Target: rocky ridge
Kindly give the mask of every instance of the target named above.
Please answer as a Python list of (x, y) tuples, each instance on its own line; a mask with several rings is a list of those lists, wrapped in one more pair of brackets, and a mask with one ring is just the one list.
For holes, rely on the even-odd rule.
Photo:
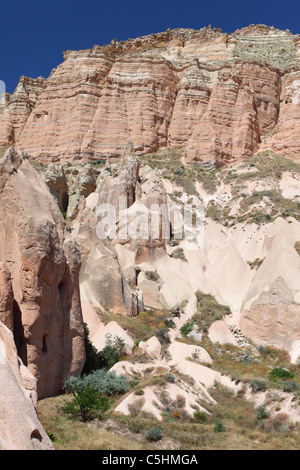
[[(95, 160), (109, 156), (120, 157), (128, 141), (133, 141), (135, 153), (140, 155), (166, 147), (184, 148), (184, 161), (218, 166), (243, 159), (265, 146), (297, 161), (299, 147), (297, 136), (298, 117), (297, 112), (299, 52), (299, 37), (288, 32), (261, 25), (251, 25), (231, 34), (222, 33), (219, 29), (203, 28), (199, 30), (178, 29), (120, 42), (113, 40), (111, 44), (80, 51), (65, 51), (63, 63), (56, 68), (46, 80), (33, 111), (28, 116), (21, 134), (17, 132), (13, 140), (18, 148), (31, 156), (47, 162), (70, 162)], [(12, 106), (17, 87), (0, 119), (0, 145), (12, 144), (12, 139), (7, 124), (8, 109)], [(288, 119), (293, 119), (294, 126), (290, 126)]]

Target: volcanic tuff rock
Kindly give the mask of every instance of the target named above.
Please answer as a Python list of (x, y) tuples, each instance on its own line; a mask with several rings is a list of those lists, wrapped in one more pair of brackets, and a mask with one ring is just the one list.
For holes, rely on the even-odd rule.
[[(167, 150), (136, 159), (131, 154), (119, 164), (111, 164), (111, 170), (101, 169), (97, 189), (81, 202), (77, 217), (72, 223), (72, 235), (77, 241), (83, 254), (83, 266), (81, 274), (81, 287), (82, 297), (89, 307), (100, 307), (132, 315), (132, 305), (126, 292), (136, 295), (141, 291), (145, 308), (170, 309), (184, 304), (181, 327), (197, 310), (196, 290), (215, 296), (220, 304), (229, 306), (234, 316), (226, 323), (215, 323), (210, 330), (211, 341), (234, 341), (230, 331), (232, 325), (241, 329), (243, 335), (258, 344), (275, 346), (290, 352), (293, 363), (299, 361), (300, 328), (299, 319), (299, 287), (300, 259), (295, 247), (299, 240), (299, 193), (300, 165), (270, 152), (263, 152), (244, 162), (217, 170), (203, 169), (182, 165), (179, 151)], [(166, 205), (171, 215), (174, 208), (180, 212), (185, 203), (196, 203), (203, 202), (205, 211), (201, 247), (189, 243), (187, 230), (182, 239), (171, 238), (175, 228), (171, 219), (169, 236), (163, 236), (159, 229), (154, 237), (130, 236), (130, 226), (137, 228), (140, 218), (153, 204), (159, 207)], [(101, 240), (97, 236), (97, 225), (101, 218), (96, 209), (106, 204), (116, 211), (115, 230)], [(119, 210), (119, 196), (125, 197), (126, 204)], [(156, 221), (162, 217), (158, 210)]]
[[(138, 165), (136, 161), (123, 168), (121, 167), (119, 176), (114, 176), (110, 174), (100, 183), (95, 192), (90, 195), (87, 199), (82, 201), (77, 217), (74, 221), (72, 234), (79, 246), (82, 254), (82, 267), (80, 273), (80, 280), (82, 299), (89, 302), (92, 306), (107, 308), (113, 311), (130, 315), (136, 315), (143, 307), (143, 302), (134, 286), (133, 290), (125, 277), (120, 265), (114, 243), (110, 243), (109, 234), (103, 236), (98, 226), (99, 221), (98, 206), (109, 205), (111, 210), (115, 209), (117, 216), (119, 209), (119, 195), (124, 197), (129, 207), (133, 204), (136, 198), (136, 190), (138, 174)], [(112, 241), (115, 236), (111, 235)], [(132, 268), (135, 277), (135, 272)]]
[[(0, 401), (0, 450), (52, 450), (54, 448), (48, 436), (38, 420), (36, 411), (37, 403), (37, 396), (36, 391), (37, 381), (34, 377), (24, 365), (18, 356), (14, 340), (13, 334), (0, 320), (0, 382), (1, 386)], [(0, 292), (0, 302), (2, 298)]]
[(1, 121), (0, 132), (0, 146), (9, 146), (18, 140), (29, 116), (36, 102), (39, 95), (43, 89), (44, 80), (42, 76), (35, 79), (22, 76), (19, 80), (19, 82), (13, 94), (10, 96), (6, 93), (6, 103), (1, 116), (1, 107), (0, 110), (0, 117)]
[(83, 330), (78, 281), (81, 260), (77, 245), (66, 230), (66, 225), (57, 205), (42, 178), (20, 154), (11, 148), (0, 161), (0, 248), (1, 276), (5, 281), (1, 286), (1, 319), (13, 332), (18, 354), (23, 362), (38, 380), (38, 397), (47, 396), (58, 392), (62, 386), (62, 380), (69, 374), (80, 374), (85, 359)]
[(64, 62), (51, 72), (41, 92), (41, 82), (37, 79), (34, 108), (22, 105), (25, 111), (19, 112), (20, 125), (16, 122), (14, 111), (14, 95), (20, 96), (19, 87), (29, 89), (23, 78), (0, 119), (0, 145), (15, 142), (17, 147), (33, 157), (49, 162), (86, 161), (110, 156), (121, 157), (127, 142), (131, 140), (136, 154), (144, 154), (166, 147), (183, 148), (185, 161), (218, 166), (242, 159), (266, 145), (275, 151), (279, 150), (286, 156), (297, 160), (299, 156), (298, 121), (299, 68), (300, 46), (299, 36), (262, 25), (252, 25), (230, 34), (222, 33), (220, 29), (203, 28), (199, 30), (178, 29), (120, 42), (113, 40), (111, 44), (86, 50), (64, 52)]

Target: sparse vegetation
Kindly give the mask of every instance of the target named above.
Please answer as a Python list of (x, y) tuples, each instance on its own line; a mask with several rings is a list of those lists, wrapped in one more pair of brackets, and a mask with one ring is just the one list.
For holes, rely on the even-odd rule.
[(262, 380), (255, 379), (250, 382), (250, 387), (252, 391), (252, 393), (257, 393), (263, 391), (264, 391), (267, 389), (267, 385), (266, 381)]
[(0, 147), (0, 158), (2, 158), (7, 150), (9, 150), (7, 149), (11, 147), (7, 146), (2, 146), (4, 147)]
[(155, 442), (161, 440), (163, 436), (162, 437), (162, 432), (160, 428), (156, 427), (153, 427), (149, 429), (146, 434), (146, 437), (148, 441), (153, 441)]
[(153, 281), (154, 282), (158, 282), (160, 279), (160, 277), (158, 273), (154, 271), (146, 271), (145, 273), (145, 277), (149, 280)]
[(180, 330), (182, 334), (186, 336), (196, 327), (199, 332), (207, 333), (211, 324), (218, 320), (220, 320), (226, 315), (230, 314), (231, 312), (230, 308), (227, 306), (219, 304), (213, 296), (209, 294), (205, 294), (198, 290), (195, 295), (197, 299), (197, 313), (193, 315), (191, 319), (182, 326)]
[(121, 327), (130, 332), (137, 345), (142, 341), (146, 341), (153, 336), (155, 336), (161, 330), (167, 331), (172, 328), (172, 324), (168, 324), (168, 321), (172, 322), (172, 317), (167, 310), (150, 309), (139, 313), (140, 314), (134, 317), (129, 317), (124, 315), (113, 313), (108, 311), (98, 310), (100, 319), (106, 324), (112, 320), (117, 322)]
[(175, 259), (179, 259), (183, 261), (187, 261), (186, 256), (185, 258), (184, 250), (181, 248), (177, 248), (172, 252), (171, 257)]
[[(220, 183), (218, 179), (219, 170), (215, 169), (206, 169), (197, 164), (184, 165), (181, 161), (182, 151), (177, 149), (166, 148), (168, 149), (161, 150), (153, 154), (149, 154), (141, 157), (141, 161), (146, 164), (161, 171), (162, 177), (171, 181), (177, 186), (181, 187), (184, 192), (189, 195), (198, 195), (195, 185), (197, 181), (201, 183), (204, 189), (207, 193), (212, 194), (216, 191), (217, 187)], [(181, 191), (177, 191), (173, 194), (177, 197), (183, 196)]]
[(264, 420), (270, 417), (270, 413), (268, 412), (267, 411), (265, 405), (261, 405), (257, 407), (256, 412), (256, 416), (259, 421)]
[(247, 262), (251, 269), (252, 271), (252, 269), (256, 269), (256, 270), (260, 267), (264, 260), (265, 259), (261, 259), (257, 258), (252, 262), (249, 261)]

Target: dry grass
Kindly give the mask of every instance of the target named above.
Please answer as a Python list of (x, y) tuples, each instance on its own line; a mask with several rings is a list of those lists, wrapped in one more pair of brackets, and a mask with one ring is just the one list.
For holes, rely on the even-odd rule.
[[(45, 429), (55, 437), (53, 444), (57, 450), (139, 450), (144, 449), (217, 450), (298, 450), (300, 445), (299, 426), (294, 426), (287, 423), (279, 423), (268, 419), (263, 426), (257, 419), (254, 405), (240, 396), (235, 395), (225, 388), (217, 387), (211, 392), (218, 404), (210, 407), (211, 415), (203, 422), (198, 422), (181, 414), (179, 409), (165, 414), (162, 422), (158, 422), (152, 417), (144, 415), (136, 415), (130, 416), (116, 415), (110, 410), (105, 421), (95, 421), (88, 424), (66, 418), (58, 411), (64, 397), (57, 397), (45, 399), (39, 402), (39, 418)], [(146, 431), (154, 426), (158, 426), (162, 430), (163, 439), (156, 443), (149, 443), (146, 438)], [(225, 432), (215, 432), (214, 426), (217, 420), (221, 421), (225, 428)]]
[(165, 327), (164, 318), (171, 318), (168, 312), (163, 310), (155, 310), (151, 309), (146, 311), (140, 312), (138, 316), (133, 317), (129, 317), (121, 314), (114, 313), (107, 311), (103, 311), (98, 309), (97, 311), (101, 320), (106, 324), (111, 321), (116, 321), (121, 327), (129, 332), (137, 344), (141, 341), (147, 341), (151, 337), (155, 335), (162, 329)]
[(4, 147), (0, 147), (0, 158), (2, 158), (9, 147), (10, 146), (2, 146)]
[(60, 411), (64, 398), (62, 396), (41, 400), (39, 403), (39, 418), (46, 431), (54, 437), (53, 445), (58, 450), (112, 450), (116, 449), (123, 450), (138, 450), (143, 449), (135, 441), (103, 430), (92, 427), (87, 424), (77, 420), (72, 420), (64, 416)]

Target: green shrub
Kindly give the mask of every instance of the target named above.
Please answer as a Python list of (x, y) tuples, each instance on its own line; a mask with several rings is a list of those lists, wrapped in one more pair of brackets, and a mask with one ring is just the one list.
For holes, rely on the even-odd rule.
[(294, 378), (295, 374), (286, 369), (278, 367), (276, 367), (270, 372), (269, 377), (269, 379), (272, 380), (283, 379), (287, 379)]
[(102, 393), (108, 396), (113, 395), (117, 395), (125, 393), (129, 390), (129, 386), (126, 378), (122, 376), (118, 377), (114, 372), (107, 371), (106, 369), (100, 369), (93, 372), (87, 375), (77, 378), (71, 377), (67, 378), (64, 382), (64, 388), (66, 392), (71, 393), (85, 390), (87, 388), (92, 388), (94, 391)]
[(145, 274), (146, 278), (151, 281), (156, 282), (160, 280), (160, 277), (158, 273), (154, 271), (146, 271)]
[(156, 336), (162, 344), (166, 344), (170, 343), (170, 339), (168, 331), (168, 328), (162, 328), (156, 333), (155, 337)]
[(106, 340), (104, 349), (102, 351), (98, 352), (89, 339), (89, 331), (88, 327), (86, 323), (84, 323), (85, 343), (86, 361), (82, 373), (86, 375), (90, 373), (91, 371), (104, 368), (109, 369), (116, 363), (119, 362), (120, 358), (125, 354), (125, 344), (123, 339), (117, 336), (112, 337), (112, 335), (108, 333), (106, 336)]
[(103, 366), (109, 369), (120, 360), (125, 353), (125, 343), (123, 339), (117, 336), (112, 337), (112, 335), (108, 333), (106, 336), (106, 345), (102, 351), (100, 352), (100, 356), (102, 360)]
[(179, 260), (187, 261), (186, 256), (185, 258), (184, 250), (182, 248), (178, 248), (176, 249), (172, 252), (171, 257), (175, 259), (181, 259)]
[(152, 427), (154, 428), (150, 428), (146, 433), (146, 439), (150, 441), (156, 441), (154, 442), (161, 440), (163, 436), (162, 437), (162, 432), (160, 428), (156, 427)]
[(287, 381), (283, 381), (282, 384), (284, 393), (285, 392), (293, 392), (299, 389), (299, 387), (295, 381), (291, 380)]
[(193, 416), (193, 417), (195, 421), (200, 422), (202, 423), (207, 421), (207, 414), (204, 412), (197, 410), (196, 410)]
[(180, 332), (184, 335), (187, 335), (192, 331), (193, 327), (193, 323), (189, 322), (187, 322), (180, 328)]
[(176, 376), (171, 373), (166, 373), (168, 374), (165, 374), (164, 378), (166, 382), (173, 383), (175, 383), (176, 379)]
[(252, 391), (252, 393), (257, 393), (263, 391), (265, 391), (267, 388), (267, 384), (266, 382), (262, 380), (255, 379), (250, 382), (250, 387)]
[(269, 411), (268, 413), (264, 405), (261, 405), (257, 407), (256, 412), (256, 416), (258, 420), (264, 420), (270, 417)]
[(70, 401), (66, 401), (62, 407), (62, 411), (67, 414), (71, 414), (74, 418), (78, 416), (85, 422), (95, 417), (95, 415), (100, 416), (109, 408), (109, 404), (108, 399), (91, 387), (87, 387), (81, 390), (73, 391), (73, 399)]
[(91, 342), (89, 338), (89, 331), (88, 327), (86, 323), (84, 323), (85, 345), (86, 360), (82, 372), (84, 375), (88, 374), (93, 370), (99, 369), (104, 366), (103, 365), (103, 359), (100, 353), (94, 346)]
[(219, 418), (218, 418), (215, 423), (214, 428), (214, 432), (218, 433), (227, 431), (225, 426)]
[(165, 324), (166, 328), (170, 328), (175, 329), (176, 327), (176, 325), (172, 318), (168, 318), (166, 316), (163, 320), (164, 324)]
[(46, 431), (46, 432), (48, 436), (52, 442), (56, 442), (57, 440), (57, 439), (54, 434), (54, 433), (50, 431)]

